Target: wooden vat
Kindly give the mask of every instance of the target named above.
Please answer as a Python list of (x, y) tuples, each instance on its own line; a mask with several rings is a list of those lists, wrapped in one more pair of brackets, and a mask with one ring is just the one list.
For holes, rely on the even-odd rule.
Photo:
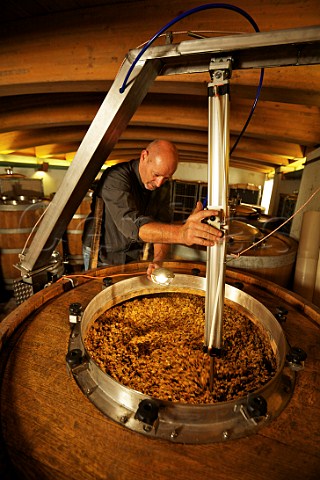
[[(262, 277), (284, 287), (288, 288), (292, 285), (294, 269), (297, 254), (298, 242), (289, 236), (279, 233), (275, 233), (257, 246), (247, 251), (238, 257), (237, 256), (241, 251), (246, 249), (261, 237), (255, 237), (255, 232), (259, 232), (259, 229), (240, 221), (232, 221), (227, 250), (227, 266), (245, 271)], [(172, 255), (174, 259), (181, 260), (206, 261), (206, 249), (189, 247), (181, 245), (173, 245)], [(233, 239), (232, 229), (233, 224), (236, 228), (234, 237), (236, 241), (229, 241)], [(240, 224), (243, 228), (243, 233), (240, 235)]]
[(13, 266), (19, 262), (19, 255), (22, 251), (30, 235), (27, 246), (29, 246), (33, 236), (35, 224), (40, 218), (48, 204), (46, 202), (24, 203), (13, 202), (10, 204), (0, 204), (0, 270), (4, 286), (7, 290), (11, 290), (13, 286), (13, 281), (21, 276), (20, 271)]
[[(22, 304), (0, 324), (2, 380), (1, 389), (1, 428), (5, 453), (2, 478), (16, 478), (9, 471), (18, 471), (22, 478), (31, 479), (139, 479), (150, 478), (186, 480), (207, 477), (222, 480), (274, 479), (311, 480), (317, 478), (320, 470), (319, 413), (320, 398), (319, 383), (320, 310), (300, 297), (268, 281), (233, 270), (228, 270), (226, 279), (231, 285), (241, 281), (245, 291), (255, 297), (275, 313), (278, 306), (289, 310), (283, 328), (290, 344), (304, 350), (308, 355), (304, 370), (297, 372), (297, 384), (290, 402), (281, 415), (255, 435), (237, 440), (203, 445), (174, 444), (161, 440), (153, 440), (126, 429), (103, 415), (80, 390), (73, 377), (68, 374), (65, 360), (70, 333), (69, 320), (69, 304), (79, 301), (84, 308), (94, 296), (102, 290), (102, 278), (116, 274), (115, 280), (124, 278), (128, 275), (144, 274), (147, 264), (141, 263), (118, 267), (109, 267), (90, 272), (94, 279), (74, 275), (71, 282), (64, 279), (38, 293)], [(204, 264), (192, 262), (168, 262), (163, 265), (179, 273), (190, 273), (196, 268), (204, 276)]]
[(234, 255), (241, 251), (241, 246), (234, 248), (231, 244), (228, 248), (227, 264), (229, 267), (241, 269), (249, 273), (253, 273), (266, 279), (285, 287), (290, 287), (292, 283), (294, 267), (297, 253), (298, 243), (291, 237), (279, 233), (275, 233), (267, 239), (261, 245), (249, 250), (238, 258), (233, 258)]

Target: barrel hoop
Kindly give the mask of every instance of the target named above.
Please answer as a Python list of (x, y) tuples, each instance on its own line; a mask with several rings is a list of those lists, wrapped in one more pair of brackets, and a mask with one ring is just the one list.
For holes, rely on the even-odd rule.
[(68, 255), (68, 260), (71, 265), (83, 265), (83, 257), (78, 255), (70, 255), (69, 257)]
[(80, 219), (87, 218), (88, 214), (74, 214), (72, 218), (73, 219)]
[(28, 228), (16, 228), (0, 229), (0, 234), (15, 234), (26, 233), (30, 233), (31, 231), (35, 231), (38, 229), (34, 229), (30, 227)]
[(1, 247), (0, 252), (1, 250), (1, 254), (20, 254), (22, 252), (22, 248), (18, 249), (2, 249)]
[(82, 234), (83, 232), (83, 230), (67, 230), (67, 234)]
[(44, 203), (40, 202), (36, 203), (25, 204), (9, 205), (0, 205), (0, 212), (2, 211), (6, 212), (11, 211), (9, 212), (22, 211), (34, 210), (36, 209), (43, 208), (43, 210), (46, 206)]

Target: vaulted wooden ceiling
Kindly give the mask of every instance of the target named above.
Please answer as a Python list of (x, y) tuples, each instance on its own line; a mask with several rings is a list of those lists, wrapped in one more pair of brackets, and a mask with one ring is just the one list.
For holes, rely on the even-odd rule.
[[(189, 10), (204, 4), (196, 0), (147, 1), (111, 0), (12, 0), (1, 5), (0, 26), (0, 154), (33, 156), (48, 162), (52, 158), (71, 161), (114, 79), (128, 51), (144, 44), (172, 20)], [(264, 173), (272, 172), (275, 168), (290, 166), (320, 145), (320, 65), (266, 68), (261, 94), (253, 116), (244, 134), (230, 157), (231, 166)], [(207, 128), (208, 124), (207, 85), (210, 80), (209, 73), (158, 77), (141, 105), (135, 113), (108, 160), (124, 160), (136, 157), (144, 146), (153, 139), (161, 137), (173, 140), (179, 148), (182, 161), (207, 163)], [(262, 32), (320, 25), (320, 0), (283, 1), (275, 0), (239, 0), (232, 4), (248, 13)], [(173, 43), (179, 43), (196, 35), (206, 37), (253, 33), (253, 28), (246, 18), (231, 9), (218, 8), (215, 3), (215, 8), (199, 11), (183, 18), (170, 29)], [(231, 90), (230, 147), (237, 140), (253, 105), (260, 77), (260, 69), (233, 70), (230, 84)], [(154, 45), (165, 45), (169, 35), (162, 35)]]

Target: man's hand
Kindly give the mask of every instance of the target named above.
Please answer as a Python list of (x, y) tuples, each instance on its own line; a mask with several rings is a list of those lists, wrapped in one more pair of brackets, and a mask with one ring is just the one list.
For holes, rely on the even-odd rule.
[[(142, 241), (157, 244), (184, 244), (189, 246), (193, 245), (208, 246), (213, 246), (223, 237), (224, 233), (211, 225), (203, 222), (203, 220), (208, 219), (212, 216), (218, 216), (219, 212), (215, 210), (203, 210), (202, 202), (197, 202), (196, 208), (188, 218), (184, 224), (168, 224), (157, 222), (146, 223), (139, 228), (139, 236)], [(157, 255), (154, 259), (156, 262), (165, 259), (163, 255)]]
[(219, 215), (219, 212), (214, 210), (204, 210), (201, 202), (197, 202), (196, 208), (195, 208), (181, 228), (182, 230), (182, 243), (189, 246), (193, 245), (208, 246), (212, 246), (216, 244), (223, 236), (223, 232), (208, 224), (202, 221), (210, 217)]
[(154, 270), (161, 267), (159, 266), (161, 265), (159, 265), (155, 263), (149, 263), (147, 270), (147, 277), (151, 282), (151, 276)]

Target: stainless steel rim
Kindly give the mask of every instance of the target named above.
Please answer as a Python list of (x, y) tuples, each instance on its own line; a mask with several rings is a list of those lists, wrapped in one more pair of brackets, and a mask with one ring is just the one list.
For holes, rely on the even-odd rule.
[[(160, 400), (145, 395), (122, 385), (103, 372), (90, 357), (85, 349), (83, 341), (90, 326), (102, 313), (116, 304), (140, 295), (168, 292), (186, 292), (204, 294), (206, 278), (181, 274), (177, 274), (169, 287), (160, 287), (150, 282), (144, 277), (133, 277), (114, 284), (106, 288), (93, 298), (85, 310), (81, 320), (76, 324), (70, 337), (69, 348), (69, 366), (76, 381), (83, 392), (99, 410), (115, 421), (136, 432), (155, 438), (184, 443), (212, 443), (237, 438), (256, 432), (281, 413), (292, 396), (295, 382), (295, 373), (286, 362), (286, 356), (288, 352), (288, 345), (281, 327), (271, 312), (256, 299), (244, 292), (230, 285), (225, 286), (225, 298), (246, 309), (253, 321), (262, 327), (267, 334), (276, 357), (278, 366), (276, 375), (262, 388), (255, 392), (235, 400), (216, 404), (189, 405)], [(251, 405), (260, 402), (260, 398), (266, 402), (267, 410), (262, 414), (252, 413)], [(150, 411), (152, 420), (141, 411), (142, 406)], [(74, 352), (78, 352), (79, 361), (71, 362)]]

